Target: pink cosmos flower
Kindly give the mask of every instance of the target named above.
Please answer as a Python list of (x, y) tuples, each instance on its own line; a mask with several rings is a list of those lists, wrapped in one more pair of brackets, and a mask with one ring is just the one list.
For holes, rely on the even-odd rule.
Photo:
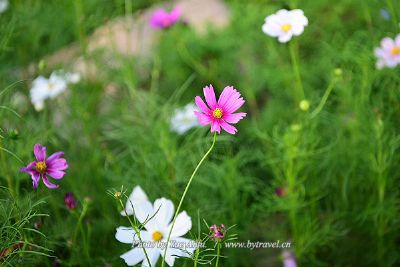
[(58, 152), (53, 154), (46, 159), (46, 147), (36, 144), (34, 147), (34, 154), (37, 161), (31, 162), (27, 166), (20, 169), (23, 172), (29, 173), (32, 177), (33, 188), (38, 188), (38, 183), (41, 176), (45, 185), (49, 188), (58, 188), (59, 186), (52, 183), (48, 181), (47, 175), (55, 179), (59, 179), (63, 178), (65, 174), (64, 169), (65, 171), (68, 167), (67, 161), (61, 157), (65, 152)]
[(75, 209), (77, 206), (77, 204), (73, 193), (69, 192), (68, 191), (65, 195), (64, 200), (66, 207), (71, 210)]
[(163, 9), (157, 9), (152, 15), (150, 19), (150, 25), (155, 28), (163, 29), (168, 28), (176, 24), (179, 19), (181, 15), (181, 9), (178, 7), (174, 7), (172, 11), (169, 13)]
[(212, 85), (209, 86), (206, 86), (203, 90), (207, 105), (204, 102), (200, 96), (196, 96), (195, 102), (198, 107), (203, 113), (195, 111), (195, 115), (196, 115), (201, 125), (211, 124), (211, 132), (216, 132), (220, 133), (221, 127), (227, 132), (231, 134), (235, 134), (238, 130), (233, 126), (229, 124), (237, 124), (240, 120), (246, 116), (246, 113), (233, 113), (237, 110), (246, 102), (241, 96), (239, 92), (231, 86), (225, 87), (219, 98), (217, 103), (215, 95)]
[(388, 37), (384, 38), (381, 42), (381, 46), (377, 48), (375, 48), (375, 55), (377, 58), (376, 68), (381, 69), (384, 67), (394, 68), (395, 67), (400, 63), (400, 34), (398, 34), (394, 40)]
[(211, 234), (210, 238), (213, 240), (218, 241), (220, 241), (224, 239), (226, 233), (226, 229), (224, 225), (225, 224), (220, 224), (222, 225), (218, 226), (214, 224), (214, 225), (210, 227)]

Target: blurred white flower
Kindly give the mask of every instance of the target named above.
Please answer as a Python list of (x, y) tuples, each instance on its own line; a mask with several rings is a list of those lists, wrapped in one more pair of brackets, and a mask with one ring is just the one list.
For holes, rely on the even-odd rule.
[(394, 40), (388, 37), (382, 39), (380, 47), (376, 48), (374, 52), (377, 59), (376, 68), (381, 69), (384, 67), (394, 68), (395, 67), (400, 63), (400, 34), (398, 34)]
[(1, 13), (5, 12), (8, 8), (9, 4), (8, 0), (0, 0), (0, 13)]
[[(134, 248), (120, 256), (128, 265), (132, 266), (142, 262), (142, 267), (148, 267), (148, 263), (145, 256), (143, 248), (146, 250), (151, 266), (155, 266), (160, 256), (163, 256), (166, 245), (166, 241), (171, 227), (171, 221), (174, 215), (174, 206), (171, 200), (163, 198), (157, 199), (153, 205), (147, 200), (147, 196), (140, 187), (135, 187), (129, 198), (128, 205), (125, 209), (128, 210), (130, 205), (132, 210), (138, 221), (144, 225), (144, 230), (140, 231), (140, 236), (142, 243), (142, 247), (134, 229), (130, 227), (117, 227), (115, 236), (118, 241), (132, 245)], [(193, 241), (182, 237), (191, 229), (192, 225), (191, 219), (184, 210), (177, 217), (175, 225), (171, 235), (170, 241), (166, 255), (165, 261), (169, 266), (173, 266), (174, 262), (177, 257), (190, 257), (190, 255), (196, 248)]]
[(37, 111), (41, 111), (44, 107), (44, 103), (46, 99), (52, 99), (56, 97), (66, 90), (68, 84), (72, 83), (76, 83), (80, 81), (80, 73), (72, 73), (64, 72), (63, 70), (59, 70), (52, 73), (48, 79), (42, 76), (37, 77), (32, 83), (32, 86), (30, 92), (31, 101)]
[(263, 32), (268, 35), (273, 37), (277, 37), (279, 42), (285, 43), (291, 40), (292, 36), (296, 36), (301, 35), (304, 30), (304, 27), (308, 25), (308, 19), (304, 15), (303, 11), (299, 9), (291, 10), (282, 9), (276, 13), (265, 18), (265, 22), (262, 28)]
[(81, 79), (81, 77), (79, 73), (72, 72), (66, 72), (62, 69), (55, 72), (57, 76), (64, 78), (67, 83), (75, 84), (79, 82)]
[(40, 76), (32, 82), (32, 87), (30, 93), (31, 101), (37, 111), (43, 110), (44, 106), (44, 101), (49, 98), (54, 98), (67, 89), (67, 84), (65, 80), (57, 75), (58, 74), (52, 73), (49, 79), (44, 78), (46, 77)]
[(171, 130), (181, 135), (185, 133), (189, 130), (194, 127), (199, 126), (198, 120), (196, 116), (195, 115), (194, 111), (198, 111), (198, 110), (194, 104), (190, 103), (185, 106), (186, 107), (176, 109), (172, 118), (171, 119)]

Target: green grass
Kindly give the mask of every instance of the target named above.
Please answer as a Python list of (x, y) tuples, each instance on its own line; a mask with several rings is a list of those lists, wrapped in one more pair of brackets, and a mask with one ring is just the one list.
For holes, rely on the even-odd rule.
[[(384, 36), (393, 37), (399, 33), (398, 14), (387, 21), (380, 16), (380, 10), (392, 2), (395, 11), (400, 8), (397, 1), (358, 0), (333, 2), (328, 0), (288, 1), (228, 1), (232, 15), (231, 25), (222, 31), (211, 31), (207, 36), (197, 36), (190, 28), (180, 25), (162, 33), (150, 65), (144, 65), (132, 58), (121, 59), (121, 69), (102, 68), (103, 77), (71, 86), (67, 95), (47, 103), (44, 112), (35, 112), (29, 100), (30, 83), (36, 76), (28, 71), (28, 65), (73, 42), (82, 42), (98, 26), (110, 19), (125, 14), (128, 1), (118, 0), (57, 1), (15, 0), (8, 11), (0, 16), (0, 187), (0, 251), (22, 241), (24, 245), (8, 258), (0, 260), (6, 266), (51, 266), (56, 257), (66, 266), (125, 266), (119, 256), (130, 248), (114, 239), (116, 227), (130, 223), (119, 214), (119, 204), (106, 191), (123, 187), (130, 193), (135, 184), (142, 186), (151, 200), (161, 197), (169, 198), (177, 205), (192, 171), (211, 144), (212, 138), (208, 127), (194, 129), (182, 137), (171, 131), (169, 121), (174, 109), (190, 102), (211, 82), (220, 94), (225, 85), (232, 85), (239, 90), (247, 101), (243, 109), (249, 115), (238, 124), (239, 132), (234, 136), (224, 133), (218, 136), (216, 146), (197, 174), (182, 206), (193, 220), (192, 236), (208, 230), (203, 221), (235, 227), (230, 230), (241, 241), (293, 240), (298, 266), (399, 266), (400, 214), (399, 144), (400, 88), (399, 68), (376, 71), (373, 50)], [(289, 45), (282, 44), (262, 33), (261, 28), (265, 17), (288, 5), (295, 5), (303, 10), (310, 21), (303, 34), (290, 42), (297, 58), (306, 98), (310, 103), (309, 111), (301, 111), (296, 95), (297, 81), (292, 67)], [(33, 159), (32, 149), (35, 142), (45, 145), (50, 153), (63, 150), (70, 166), (58, 190), (49, 190), (40, 182), (38, 190), (33, 190), (30, 177), (18, 169)], [(281, 266), (280, 249), (222, 249), (221, 266)], [(79, 201), (79, 208), (73, 212), (66, 210), (63, 200), (65, 192), (73, 192)], [(131, 1), (133, 13), (145, 8), (157, 1)], [(287, 195), (279, 198), (275, 193), (276, 187), (285, 187)], [(175, 266), (192, 266), (191, 260), (178, 260)], [(115, 94), (104, 93), (110, 83), (118, 89)], [(332, 90), (325, 102), (320, 103), (329, 86)], [(45, 68), (39, 74), (50, 74), (53, 69)], [(41, 217), (42, 225), (38, 230), (34, 225)], [(339, 67), (343, 75), (334, 75)], [(77, 223), (82, 214), (82, 224)]]

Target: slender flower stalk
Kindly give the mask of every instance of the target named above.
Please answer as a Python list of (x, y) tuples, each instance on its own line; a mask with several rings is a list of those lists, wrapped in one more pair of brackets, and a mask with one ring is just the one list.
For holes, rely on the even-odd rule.
[(169, 231), (166, 243), (166, 247), (164, 251), (164, 254), (162, 263), (162, 267), (166, 266), (165, 265), (165, 257), (167, 252), (168, 246), (173, 228), (174, 228), (175, 223), (183, 202), (191, 184), (195, 175), (200, 167), (204, 161), (214, 148), (216, 140), (216, 136), (217, 132), (214, 132), (213, 142), (212, 143), (209, 149), (202, 158), (197, 165), (190, 178), (186, 186), (175, 213), (170, 230)]
[(221, 242), (218, 242), (217, 245), (217, 255), (215, 267), (218, 267), (219, 266), (220, 252), (221, 246)]
[(289, 46), (291, 61), (292, 65), (294, 74), (295, 74), (296, 80), (296, 86), (297, 86), (295, 94), (297, 97), (297, 99), (301, 101), (301, 100), (305, 99), (305, 95), (302, 82), (298, 60), (298, 55), (296, 47), (294, 43), (292, 41), (290, 44), (289, 42)]
[(75, 230), (74, 235), (72, 241), (73, 246), (76, 242), (78, 235), (79, 229), (81, 229), (82, 221), (88, 210), (89, 206), (89, 202), (88, 200), (84, 200), (81, 213), (80, 214), (78, 218), (78, 221)]
[[(140, 231), (135, 223), (131, 222), (133, 221), (131, 220), (126, 207), (125, 208), (120, 198), (118, 197), (119, 202), (121, 207), (122, 207), (122, 212), (125, 212), (125, 215), (128, 219), (130, 224), (134, 230), (138, 238), (141, 243), (143, 242), (140, 235)], [(142, 246), (147, 263), (149, 267), (151, 267), (150, 259), (149, 259), (148, 255), (144, 246)], [(133, 209), (132, 207), (132, 210), (134, 213)]]

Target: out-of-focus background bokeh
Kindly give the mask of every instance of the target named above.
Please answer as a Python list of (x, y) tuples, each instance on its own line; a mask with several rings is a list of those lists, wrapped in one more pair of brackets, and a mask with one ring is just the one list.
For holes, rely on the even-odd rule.
[[(120, 215), (118, 202), (106, 192), (123, 187), (128, 195), (136, 184), (142, 187), (152, 201), (160, 197), (170, 198), (177, 205), (190, 174), (213, 140), (208, 127), (195, 127), (182, 134), (174, 130), (171, 120), (177, 109), (194, 102), (194, 97), (202, 94), (203, 87), (212, 83), (219, 95), (225, 86), (231, 85), (240, 91), (247, 102), (242, 109), (248, 116), (238, 124), (238, 134), (218, 134), (216, 147), (197, 174), (183, 206), (192, 219), (193, 227), (190, 236), (209, 231), (204, 222), (234, 226), (229, 233), (237, 235), (239, 241), (293, 241), (290, 253), (300, 266), (400, 266), (399, 195), (400, 191), (399, 162), (400, 75), (399, 68), (376, 70), (374, 49), (386, 35), (393, 38), (399, 33), (400, 2), (393, 0), (301, 0), (285, 1), (195, 0), (167, 1), (133, 0), (12, 0), (0, 16), (0, 265), (13, 266), (126, 266), (119, 256), (130, 248), (114, 238), (116, 227), (130, 223)], [(63, 150), (70, 166), (58, 189), (48, 190), (41, 181), (37, 190), (33, 190), (30, 177), (18, 169), (33, 160), (32, 147), (37, 143), (45, 145), (49, 153)], [(261, 31), (265, 17), (283, 9), (301, 8), (309, 22), (302, 35), (293, 38), (289, 44), (282, 44)], [(45, 77), (58, 70), (79, 74), (81, 79), (56, 98), (47, 100), (42, 111), (36, 111), (30, 100), (30, 91), (34, 79), (41, 75)], [(283, 266), (283, 251), (279, 249), (223, 249), (220, 266)], [(181, 22), (167, 29), (154, 29), (148, 24), (152, 12), (159, 7), (170, 9), (176, 5), (182, 6)], [(306, 100), (301, 106), (293, 94), (297, 81), (292, 66), (290, 51), (296, 54)], [(71, 212), (64, 205), (64, 194), (72, 191), (79, 206)], [(192, 260), (178, 259), (175, 266), (193, 266)]]

